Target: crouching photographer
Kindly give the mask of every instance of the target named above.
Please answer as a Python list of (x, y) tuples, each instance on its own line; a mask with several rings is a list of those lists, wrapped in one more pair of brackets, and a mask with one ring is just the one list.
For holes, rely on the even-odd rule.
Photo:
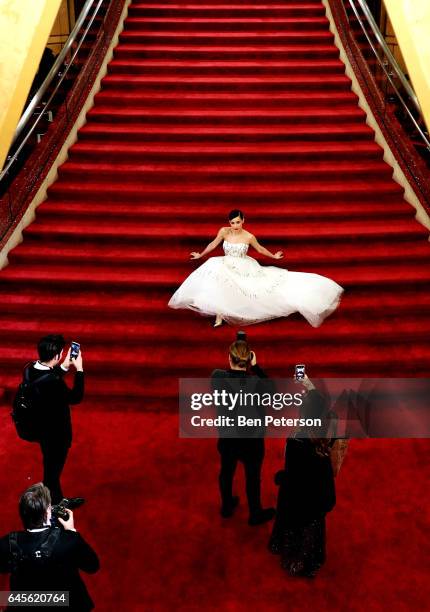
[[(58, 506), (51, 506), (51, 498), (49, 490), (42, 482), (27, 488), (19, 500), (19, 512), (24, 527), (23, 531), (13, 532), (0, 539), (0, 573), (10, 573), (10, 591), (15, 592), (69, 592), (69, 611), (89, 612), (95, 607), (80, 574), (80, 570), (89, 573), (96, 573), (99, 568), (98, 556), (90, 546), (76, 530), (72, 511), (63, 503)], [(11, 605), (7, 610), (14, 610)], [(60, 526), (52, 525), (58, 522)], [(51, 517), (56, 520), (51, 522)]]

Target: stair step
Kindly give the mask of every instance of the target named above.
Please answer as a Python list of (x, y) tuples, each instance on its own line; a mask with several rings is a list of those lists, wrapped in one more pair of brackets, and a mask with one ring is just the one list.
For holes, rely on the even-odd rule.
[(120, 42), (114, 50), (114, 58), (143, 59), (149, 60), (156, 59), (193, 59), (202, 60), (213, 59), (226, 61), (231, 60), (274, 60), (274, 61), (312, 58), (318, 61), (327, 58), (339, 58), (339, 50), (332, 44), (322, 44), (314, 43), (307, 46), (290, 44), (277, 45), (261, 43), (257, 45), (234, 45), (222, 44), (201, 46), (197, 44), (148, 44), (128, 43)]
[(191, 15), (195, 18), (209, 18), (216, 17), (220, 18), (236, 16), (257, 16), (264, 19), (272, 17), (311, 16), (325, 16), (325, 11), (324, 7), (321, 3), (293, 4), (268, 4), (264, 3), (260, 4), (242, 4), (236, 3), (229, 5), (224, 0), (224, 4), (214, 5), (210, 3), (200, 4), (173, 4), (161, 3), (139, 4), (132, 3), (128, 10), (129, 17), (186, 17)]
[[(26, 229), (24, 234), (40, 240), (52, 239), (71, 240), (76, 235), (85, 240), (108, 242), (114, 240), (119, 244), (123, 241), (129, 241), (130, 248), (134, 240), (146, 241), (150, 244), (161, 239), (173, 241), (178, 244), (186, 242), (188, 247), (195, 245), (201, 245), (203, 237), (213, 237), (220, 224), (205, 225), (204, 223), (199, 224), (199, 233), (191, 224), (159, 224), (148, 222), (141, 224), (126, 221), (116, 222), (87, 220), (79, 222), (69, 222), (59, 226), (57, 220), (42, 219), (35, 222)], [(272, 245), (293, 242), (303, 242), (311, 243), (323, 240), (328, 244), (342, 242), (342, 240), (352, 240), (360, 242), (391, 237), (394, 240), (407, 240), (413, 238), (428, 238), (428, 230), (417, 223), (409, 220), (375, 220), (371, 223), (355, 220), (332, 222), (334, 221), (297, 223), (277, 223), (275, 227), (261, 223), (253, 225), (253, 230), (260, 240), (270, 239)]]
[(266, 33), (275, 34), (292, 32), (296, 33), (307, 32), (327, 32), (328, 22), (326, 16), (310, 16), (312, 15), (290, 17), (268, 16), (264, 17), (234, 16), (225, 17), (215, 16), (208, 17), (186, 16), (138, 17), (128, 15), (125, 25), (126, 33), (131, 34), (135, 32), (145, 32), (149, 30), (153, 33), (160, 32), (173, 32), (183, 34), (204, 33), (209, 32), (218, 35), (222, 33), (238, 32), (251, 33)]
[[(294, 348), (294, 361), (306, 364), (307, 369), (314, 377), (325, 376), (340, 377), (346, 373), (350, 376), (365, 375), (373, 377), (392, 375), (393, 371), (400, 371), (405, 375), (425, 375), (429, 368), (428, 341), (397, 343), (391, 335), (391, 342), (370, 345), (365, 341), (350, 344), (347, 342), (326, 344), (323, 351), (315, 351), (313, 340), (306, 344), (298, 343)], [(150, 381), (153, 375), (164, 376), (171, 374), (172, 349), (170, 345), (160, 347), (159, 343), (147, 346), (145, 351), (135, 350), (131, 356), (129, 347), (109, 347), (109, 358), (106, 357), (106, 341), (99, 345), (93, 345), (85, 349), (85, 369), (89, 373), (87, 385), (88, 394), (100, 394), (101, 382), (109, 383), (109, 376), (127, 372), (127, 379), (132, 383), (140, 374), (141, 382), (141, 397), (145, 397), (150, 388)], [(204, 348), (186, 353), (179, 369), (175, 373), (175, 380), (167, 386), (177, 400), (177, 378), (202, 376), (204, 371), (209, 377), (212, 369), (226, 363), (225, 347), (232, 337), (231, 330), (220, 330), (219, 338), (224, 340), (209, 353), (204, 352), (204, 361), (202, 365), (202, 352)], [(20, 378), (23, 366), (35, 358), (34, 345), (20, 348), (0, 347), (0, 362), (3, 372), (7, 369), (13, 377), (14, 388)], [(271, 338), (266, 336), (265, 342), (253, 343), (261, 363), (265, 365), (265, 359), (271, 364), (266, 369), (271, 376), (285, 377), (287, 370), (292, 376), (292, 366), (285, 358), (284, 351), (273, 351)], [(209, 329), (207, 320), (202, 329)], [(294, 321), (296, 327), (299, 322)], [(251, 335), (251, 326), (248, 331)]]
[(102, 80), (101, 85), (104, 90), (114, 89), (120, 92), (126, 90), (153, 91), (174, 90), (178, 92), (235, 92), (267, 92), (273, 90), (277, 92), (324, 91), (349, 91), (351, 87), (351, 82), (348, 76), (342, 74), (334, 75), (324, 75), (323, 79), (319, 76), (312, 75), (300, 76), (295, 75), (255, 77), (251, 76), (183, 76), (179, 75), (165, 76), (108, 74)]
[[(40, 283), (47, 282), (52, 285), (55, 278), (55, 284), (73, 286), (77, 288), (90, 286), (123, 288), (132, 287), (148, 288), (167, 287), (173, 290), (181, 284), (185, 276), (185, 265), (183, 270), (144, 270), (118, 266), (102, 269), (98, 267), (85, 266), (85, 273), (74, 265), (56, 264), (46, 268), (29, 264), (24, 267), (18, 265), (7, 267), (2, 276), (3, 283), (20, 284), (25, 279), (26, 283), (34, 285)], [(400, 264), (396, 266), (381, 266), (376, 269), (372, 266), (362, 266), (358, 268), (345, 267), (333, 265), (320, 272), (346, 287), (367, 287), (385, 285), (399, 288), (419, 286), (430, 288), (430, 270), (416, 267), (411, 270), (409, 265)], [(191, 272), (193, 268), (189, 265), (187, 270)], [(288, 267), (284, 264), (280, 265), (276, 267)]]
[[(104, 267), (127, 266), (158, 267), (162, 265), (166, 268), (188, 266), (191, 247), (179, 246), (174, 243), (159, 246), (156, 251), (151, 247), (138, 246), (125, 250), (121, 246), (106, 245), (101, 253), (99, 246), (82, 241), (70, 244), (58, 241), (53, 238), (41, 244), (34, 244), (29, 235), (28, 239), (9, 253), (9, 261), (30, 263), (39, 258), (41, 267), (49, 267), (56, 259), (61, 249), (61, 263), (68, 264), (79, 261), (79, 266), (100, 266)], [(293, 248), (286, 247), (284, 255), (287, 268), (308, 270), (311, 265), (312, 271), (318, 267), (329, 267), (338, 262), (355, 267), (372, 263), (376, 266), (381, 265), (397, 265), (401, 262), (410, 264), (428, 264), (430, 259), (430, 245), (425, 239), (389, 243), (382, 241), (367, 242), (365, 250), (360, 244), (356, 246), (349, 243), (336, 245), (336, 250), (326, 250), (322, 252), (318, 246), (297, 242)], [(250, 248), (249, 254), (263, 265), (272, 265), (271, 261)], [(221, 245), (213, 254), (215, 256), (222, 255)], [(265, 239), (264, 244), (270, 247), (270, 243)]]
[(197, 77), (226, 75), (231, 76), (250, 76), (275, 77), (299, 74), (309, 76), (313, 74), (332, 76), (345, 73), (345, 65), (339, 60), (299, 60), (287, 62), (262, 60), (258, 61), (221, 61), (211, 60), (207, 61), (195, 60), (150, 60), (146, 59), (124, 60), (117, 59), (109, 62), (108, 74), (135, 75), (151, 75), (176, 77), (181, 76), (193, 76)]
[(103, 90), (96, 94), (96, 102), (119, 106), (123, 108), (125, 104), (129, 107), (146, 105), (147, 108), (172, 108), (173, 103), (175, 108), (214, 108), (241, 109), (255, 108), (264, 109), (281, 107), (286, 108), (299, 105), (303, 108), (312, 108), (328, 104), (335, 108), (346, 103), (352, 103), (357, 107), (357, 99), (353, 91), (344, 91), (334, 92), (329, 90), (321, 93), (312, 91), (305, 93), (298, 91), (293, 93), (274, 91), (269, 93), (259, 92), (249, 92), (245, 93), (238, 91), (232, 93), (218, 92), (214, 93), (189, 91), (183, 92), (166, 91), (161, 94), (155, 91), (150, 94), (144, 91), (137, 92), (128, 90), (120, 92), (112, 90)]
[[(230, 163), (218, 164), (190, 163), (186, 161), (176, 164), (139, 164), (121, 163), (115, 164), (66, 161), (59, 169), (59, 176), (67, 180), (78, 180), (82, 182), (99, 179), (106, 177), (114, 184), (118, 182), (122, 183), (126, 180), (135, 182), (139, 181), (168, 180), (210, 180), (250, 179), (275, 180), (296, 181), (304, 178), (316, 181), (330, 181), (337, 180), (340, 176), (343, 180), (366, 177), (386, 180), (391, 178), (393, 171), (389, 165), (382, 162), (360, 163), (354, 163), (350, 161), (302, 163), (297, 162), (272, 164), (262, 163)], [(180, 209), (175, 214), (186, 213), (179, 201), (176, 206)], [(176, 203), (172, 203), (173, 211)], [(288, 213), (289, 206), (285, 209)], [(213, 216), (217, 214), (217, 208)]]
[(88, 112), (87, 120), (91, 122), (108, 122), (114, 120), (116, 125), (139, 122), (154, 125), (158, 123), (180, 123), (181, 125), (196, 124), (204, 122), (208, 125), (257, 125), (261, 126), (306, 123), (313, 120), (316, 124), (320, 121), (331, 122), (336, 125), (345, 122), (358, 121), (362, 122), (365, 117), (364, 111), (356, 106), (320, 108), (316, 109), (290, 108), (284, 110), (278, 109), (263, 109), (247, 110), (231, 109), (227, 110), (221, 109), (170, 109), (140, 108), (125, 109), (107, 105), (99, 105)]
[[(171, 289), (167, 287), (152, 290), (148, 288), (144, 293), (131, 289), (123, 288), (120, 293), (113, 291), (99, 291), (90, 286), (81, 288), (80, 292), (73, 294), (73, 311), (75, 316), (87, 321), (103, 318), (117, 319), (118, 310), (132, 317), (133, 321), (154, 319), (159, 321), (166, 319), (194, 321), (199, 320), (198, 315), (185, 311), (177, 311), (166, 307), (172, 293)], [(361, 290), (357, 288), (351, 289), (344, 296), (341, 309), (336, 312), (336, 317), (346, 317), (350, 319), (352, 313), (355, 318), (374, 317), (411, 316), (415, 313), (426, 314), (430, 306), (430, 294), (425, 287), (405, 287), (401, 294), (394, 295), (390, 287), (379, 286)], [(37, 317), (42, 320), (49, 316), (58, 316), (58, 312), (70, 308), (70, 287), (55, 286), (55, 290), (50, 286), (29, 286), (21, 287), (19, 292), (11, 291), (5, 284), (0, 290), (0, 307), (3, 315), (10, 314)], [(302, 262), (298, 262), (297, 269), (305, 269)]]
[[(124, 202), (140, 201), (144, 198), (151, 202), (165, 203), (176, 197), (179, 189), (181, 190), (182, 201), (202, 202), (207, 201), (216, 202), (218, 197), (227, 206), (233, 207), (234, 203), (248, 206), (259, 201), (272, 202), (291, 201), (304, 202), (324, 200), (331, 198), (336, 201), (359, 197), (368, 201), (373, 201), (377, 192), (379, 198), (395, 201), (403, 198), (403, 188), (393, 181), (382, 181), (351, 180), (347, 183), (340, 181), (287, 183), (277, 180), (267, 180), (255, 181), (251, 179), (238, 183), (227, 179), (222, 181), (201, 180), (196, 184), (194, 180), (184, 181), (170, 181), (163, 184), (159, 182), (131, 183), (116, 186), (100, 181), (82, 182), (79, 191), (80, 197), (98, 201), (103, 196), (111, 202), (119, 201)], [(77, 194), (73, 184), (59, 181), (48, 189), (50, 196), (66, 200), (75, 200)]]
[(79, 132), (80, 141), (90, 141), (95, 142), (107, 140), (114, 146), (116, 142), (134, 142), (138, 141), (154, 144), (158, 142), (171, 143), (184, 143), (215, 144), (222, 141), (226, 149), (230, 144), (268, 143), (291, 142), (296, 143), (306, 141), (331, 141), (374, 140), (374, 133), (370, 127), (363, 123), (344, 123), (337, 125), (320, 123), (316, 124), (299, 124), (292, 126), (279, 125), (259, 127), (255, 126), (238, 127), (195, 125), (191, 126), (163, 125), (150, 126), (139, 124), (112, 125), (94, 122), (86, 124)]
[[(83, 321), (65, 320), (62, 316), (52, 317), (42, 320), (9, 315), (0, 317), (0, 327), (2, 331), (3, 344), (15, 346), (22, 342), (31, 347), (49, 330), (59, 330), (67, 338), (78, 338), (89, 358), (95, 351), (91, 346), (106, 342), (116, 346), (128, 346), (132, 350), (144, 346), (143, 352), (148, 351), (148, 345), (155, 345), (158, 341), (167, 345), (171, 342), (180, 342), (184, 340), (184, 330), (176, 320), (165, 321), (161, 327), (157, 321), (120, 321), (116, 320), (98, 321)], [(394, 342), (394, 336), (399, 343), (407, 341), (423, 341), (430, 338), (430, 322), (425, 315), (409, 317), (373, 318), (371, 326), (365, 326), (361, 320), (339, 319), (334, 314), (333, 319), (328, 319), (317, 331), (306, 323), (298, 324), (287, 319), (279, 320), (276, 327), (278, 333), (270, 338), (273, 346), (283, 345), (287, 336), (290, 346), (307, 342), (333, 344), (339, 344), (347, 339), (349, 343), (372, 342), (376, 335), (379, 343)], [(187, 335), (187, 343), (191, 352), (196, 349), (216, 350), (219, 346), (219, 337), (214, 333), (211, 338), (204, 334), (197, 334), (193, 336)], [(262, 326), (255, 326), (252, 332), (252, 341), (255, 345), (268, 343), (267, 332)], [(200, 321), (197, 327), (203, 327), (203, 321)], [(337, 332), (333, 336), (333, 327)]]
[[(159, 3), (149, 2), (149, 5), (176, 7), (184, 7), (197, 6), (191, 2), (184, 0), (163, 0)], [(321, 6), (321, 0), (291, 0), (291, 5), (300, 7), (313, 6)], [(209, 7), (229, 6), (231, 5), (226, 5), (226, 0), (206, 0), (201, 4), (196, 5), (198, 6)], [(255, 5), (248, 0), (233, 0), (233, 4), (231, 6), (242, 6), (247, 9), (252, 8), (255, 6), (261, 6), (261, 3)], [(280, 4), (279, 0), (267, 0), (263, 3), (265, 7), (281, 7), (286, 6), (285, 2)], [(133, 8), (146, 7), (147, 5), (146, 1), (133, 0)]]
[(119, 143), (109, 144), (100, 142), (94, 143), (78, 141), (69, 151), (69, 159), (90, 160), (119, 160), (123, 159), (145, 161), (183, 162), (184, 158), (190, 161), (220, 162), (237, 161), (253, 161), (257, 162), (272, 161), (279, 162), (303, 160), (311, 161), (352, 159), (357, 161), (361, 159), (377, 159), (382, 160), (383, 150), (375, 142), (367, 141), (348, 142), (288, 143), (288, 145), (263, 143), (243, 145), (239, 144), (231, 145), (227, 149), (221, 145), (187, 144), (169, 143), (169, 146), (154, 143), (150, 144), (132, 143), (123, 144)]
[(165, 44), (182, 45), (186, 44), (211, 45), (235, 45), (239, 46), (260, 45), (297, 45), (322, 44), (333, 43), (334, 35), (327, 29), (325, 30), (287, 31), (259, 32), (244, 31), (236, 32), (216, 32), (194, 31), (188, 32), (166, 31), (153, 31), (149, 29), (125, 30), (121, 33), (119, 39), (121, 43), (138, 43), (142, 46), (148, 44)]

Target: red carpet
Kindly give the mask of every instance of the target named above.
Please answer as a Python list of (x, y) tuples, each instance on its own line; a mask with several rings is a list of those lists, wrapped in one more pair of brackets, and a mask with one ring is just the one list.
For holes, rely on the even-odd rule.
[[(406, 202), (350, 88), (320, 0), (256, 4), (237, 0), (231, 6), (216, 0), (206, 4), (168, 3), (132, 2), (124, 31), (93, 108), (34, 223), (24, 233), (24, 242), (10, 254), (10, 265), (0, 273), (0, 388), (14, 388), (23, 364), (34, 356), (34, 342), (45, 333), (58, 330), (83, 344), (89, 391), (76, 428), (91, 445), (74, 448), (67, 472), (72, 493), (81, 493), (79, 483), (85, 470), (85, 493), (92, 500), (81, 516), (87, 530), (95, 519), (94, 541), (107, 560), (106, 571), (93, 579), (99, 609), (144, 610), (208, 604), (231, 611), (263, 601), (275, 609), (307, 607), (353, 609), (375, 606), (384, 592), (407, 609), (411, 584), (416, 608), (424, 602), (423, 553), (418, 549), (425, 518), (415, 501), (424, 499), (424, 441), (354, 443), (340, 486), (338, 508), (330, 519), (329, 564), (315, 585), (290, 583), (264, 551), (265, 533), (221, 525), (217, 517), (216, 458), (211, 442), (181, 442), (175, 439), (177, 376), (205, 375), (225, 361), (226, 348), (236, 332), (231, 328), (211, 329), (209, 321), (189, 312), (170, 311), (166, 305), (174, 289), (199, 263), (188, 261), (189, 251), (203, 249), (236, 206), (244, 210), (248, 228), (271, 250), (284, 249), (285, 259), (276, 265), (328, 275), (347, 289), (339, 310), (316, 331), (298, 316), (247, 329), (260, 361), (275, 375), (291, 375), (294, 363), (305, 362), (311, 375), (369, 375), (428, 376), (430, 361), (430, 249), (427, 231), (414, 220), (414, 209)], [(21, 474), (32, 449), (16, 448), (10, 431), (2, 451)], [(269, 476), (282, 459), (279, 445), (269, 443), (271, 458), (267, 465), (267, 496), (275, 494)], [(110, 607), (113, 595), (134, 603), (131, 591), (136, 588), (144, 602)], [(113, 566), (112, 555), (127, 559), (124, 571)], [(14, 483), (12, 500), (23, 485)], [(124, 528), (131, 529), (130, 541), (124, 540)], [(1, 483), (10, 483), (7, 471)]]
[[(77, 527), (100, 552), (102, 571), (85, 579), (100, 612), (193, 611), (204, 610), (300, 612), (306, 610), (358, 612), (369, 610), (413, 611), (426, 609), (430, 593), (427, 537), (429, 518), (427, 492), (430, 475), (427, 440), (371, 441), (353, 441), (338, 480), (338, 505), (328, 519), (328, 562), (314, 581), (288, 578), (280, 568), (279, 559), (265, 551), (270, 527), (248, 528), (242, 472), (239, 468), (237, 488), (241, 496), (241, 505), (232, 521), (222, 521), (218, 514), (217, 457), (214, 440), (178, 440), (177, 435), (177, 418), (171, 414), (156, 415), (147, 412), (93, 411), (88, 405), (75, 411), (76, 439), (63, 478), (66, 490), (88, 497), (87, 505), (75, 513)], [(21, 490), (41, 477), (38, 455), (30, 444), (17, 443), (7, 416), (3, 410), (0, 414), (0, 426), (3, 433), (0, 453), (2, 467), (1, 485), (6, 487), (2, 502), (2, 528), (17, 529), (16, 500)], [(271, 476), (281, 463), (282, 440), (269, 440), (263, 473), (263, 501), (274, 504), (276, 491)]]

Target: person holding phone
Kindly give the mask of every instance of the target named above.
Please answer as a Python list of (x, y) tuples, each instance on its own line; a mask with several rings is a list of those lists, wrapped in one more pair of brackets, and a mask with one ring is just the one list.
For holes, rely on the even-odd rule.
[[(249, 510), (249, 525), (258, 525), (271, 520), (275, 515), (275, 508), (263, 508), (261, 502), (261, 473), (265, 450), (264, 443), (264, 433), (255, 437), (234, 437), (226, 432), (226, 437), (220, 435), (217, 446), (221, 461), (219, 477), (219, 485), (221, 497), (221, 516), (226, 519), (232, 516), (240, 498), (233, 495), (233, 481), (238, 462), (243, 463), (245, 472), (247, 497)], [(262, 392), (263, 379), (268, 382), (267, 376), (257, 363), (257, 356), (250, 348), (243, 332), (238, 332), (239, 339), (232, 343), (229, 348), (229, 369), (215, 369), (212, 373), (212, 387), (221, 391), (226, 387), (228, 392), (236, 391), (241, 382), (246, 384), (246, 391), (251, 392)]]
[[(60, 481), (69, 450), (72, 444), (72, 426), (70, 406), (81, 402), (84, 395), (84, 377), (82, 353), (78, 344), (73, 342), (74, 348), (70, 347), (65, 358), (63, 356), (65, 341), (62, 335), (51, 334), (44, 337), (40, 340), (37, 347), (39, 359), (28, 367), (28, 374), (30, 381), (35, 387), (33, 408), (37, 416), (38, 437), (43, 459), (43, 483), (50, 490), (53, 504), (59, 503), (63, 498), (63, 493)], [(70, 389), (64, 380), (65, 375), (72, 366), (75, 370), (74, 385)], [(71, 504), (75, 508), (83, 502), (82, 498), (68, 498), (76, 503)]]
[(326, 560), (326, 514), (334, 508), (336, 501), (334, 474), (331, 459), (331, 452), (334, 442), (329, 436), (331, 421), (335, 415), (329, 409), (327, 398), (319, 392), (304, 371), (304, 366), (296, 367), (295, 381), (303, 386), (307, 393), (300, 411), (301, 418), (320, 418), (323, 425), (319, 428), (303, 428), (286, 441), (284, 468), (275, 474), (275, 482), (279, 487), (276, 516), (269, 544), (269, 550), (274, 554), (279, 554), (281, 558), (281, 565), (291, 576), (314, 577)]

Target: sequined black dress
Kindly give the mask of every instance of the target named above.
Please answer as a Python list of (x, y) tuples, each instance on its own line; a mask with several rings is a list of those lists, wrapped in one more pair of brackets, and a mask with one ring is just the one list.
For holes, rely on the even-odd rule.
[(334, 479), (330, 456), (319, 456), (312, 440), (291, 438), (286, 442), (285, 469), (277, 474), (277, 482), (279, 486), (277, 513), (269, 546), (272, 552), (281, 554), (281, 566), (291, 574), (312, 577), (325, 561), (325, 519), (327, 512), (333, 509), (336, 501)]

